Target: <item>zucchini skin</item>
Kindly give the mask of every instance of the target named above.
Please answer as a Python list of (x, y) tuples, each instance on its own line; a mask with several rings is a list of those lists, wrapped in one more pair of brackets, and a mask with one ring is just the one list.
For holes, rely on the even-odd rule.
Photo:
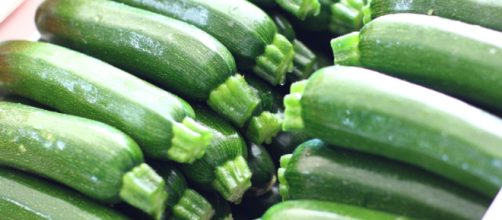
[[(129, 5), (148, 10), (189, 23), (203, 30), (213, 36), (226, 46), (234, 56), (239, 70), (252, 70), (261, 77), (270, 83), (275, 85), (283, 82), (285, 74), (291, 64), (293, 52), (291, 44), (286, 39), (282, 40), (280, 45), (275, 45), (274, 41), (277, 37), (277, 30), (274, 23), (268, 15), (257, 7), (245, 0), (225, 1), (227, 0), (115, 0)], [(267, 63), (277, 65), (278, 70), (271, 70), (264, 75), (255, 69), (261, 65), (259, 57), (268, 53), (267, 45), (277, 46), (274, 50), (280, 52), (274, 57), (267, 57)], [(283, 47), (288, 49), (282, 50)]]
[(47, 43), (23, 41), (11, 41), (0, 44), (0, 86), (11, 92), (37, 101), (63, 112), (96, 120), (112, 125), (128, 134), (138, 142), (148, 157), (171, 159), (181, 162), (188, 162), (202, 156), (204, 148), (208, 146), (210, 135), (208, 131), (195, 131), (203, 138), (194, 138), (192, 152), (184, 154), (182, 158), (169, 151), (177, 148), (175, 141), (178, 136), (174, 131), (175, 127), (186, 127), (184, 121), (195, 116), (192, 108), (187, 102), (146, 82), (101, 61), (56, 45)]
[(437, 16), (479, 25), (489, 28), (501, 31), (502, 29), (502, 14), (499, 12), (502, 11), (502, 2), (495, 0), (444, 0), (440, 1), (420, 0), (407, 1), (393, 0), (371, 0), (369, 3), (369, 10), (365, 12), (365, 17), (369, 17), (365, 20), (367, 20), (389, 14), (406, 13), (411, 13), (431, 15)]
[[(252, 174), (246, 161), (247, 157), (247, 147), (245, 142), (241, 135), (229, 124), (222, 120), (212, 111), (203, 105), (194, 105), (194, 109), (201, 123), (212, 130), (214, 138), (208, 148), (205, 155), (191, 164), (182, 164), (180, 168), (188, 179), (202, 189), (209, 189), (219, 192), (228, 202), (239, 203), (245, 191), (252, 186), (250, 180)], [(229, 175), (221, 175), (227, 173)]]
[(276, 181), (276, 168), (269, 153), (267, 151), (263, 146), (254, 144), (252, 143), (248, 143), (248, 157), (247, 162), (252, 174), (251, 180), (252, 186), (246, 195), (250, 194), (253, 196), (260, 196), (270, 191)]
[(310, 200), (300, 200), (298, 201), (289, 201), (280, 203), (270, 208), (261, 219), (266, 220), (280, 220), (284, 219), (297, 220), (309, 219), (328, 220), (344, 220), (348, 219), (355, 220), (365, 220), (369, 219), (376, 220), (404, 220), (408, 218), (397, 216), (387, 213), (376, 211), (360, 207), (336, 203)]
[(288, 161), (281, 160), (281, 165), (283, 174), (281, 180), (281, 194), (284, 199), (292, 200), (307, 199), (329, 201), (364, 207), (419, 219), (480, 219), (488, 207), (490, 200), (485, 197), (458, 186), (447, 180), (402, 163), (363, 153), (347, 150), (327, 144), (320, 140), (314, 139), (299, 146)]
[[(118, 196), (122, 183), (122, 176), (143, 161), (143, 156), (138, 146), (132, 139), (116, 129), (104, 124), (86, 119), (43, 110), (19, 104), (0, 102), (0, 154), (0, 164), (18, 169), (24, 170), (50, 178), (69, 186), (93, 198), (107, 202), (118, 202)], [(51, 161), (46, 158), (53, 158)]]
[(47, 0), (38, 8), (36, 16), (36, 24), (44, 40), (66, 46), (91, 55), (97, 58), (153, 81), (173, 91), (177, 94), (199, 100), (206, 100), (211, 91), (222, 83), (236, 72), (235, 62), (229, 51), (218, 41), (204, 32), (185, 23), (156, 14), (110, 1), (98, 0)]
[(365, 26), (359, 34), (355, 33), (333, 40), (332, 45), (336, 64), (360, 66), (385, 73), (444, 92), (463, 99), (502, 110), (502, 105), (499, 101), (502, 97), (502, 61), (502, 33), (481, 27), (438, 17), (414, 14), (394, 14), (380, 17)]
[(117, 212), (104, 206), (100, 205), (73, 191), (69, 190), (62, 186), (25, 173), (4, 167), (0, 167), (0, 185), (3, 190), (0, 190), (0, 210), (3, 219), (12, 220), (22, 219), (25, 220), (46, 219), (61, 220), (71, 219), (94, 220), (110, 220), (129, 219)]
[[(299, 129), (309, 136), (321, 138), (332, 144), (375, 154), (412, 164), (448, 178), (458, 183), (491, 197), (495, 196), (502, 185), (502, 152), (500, 148), (502, 141), (502, 121), (487, 113), (458, 100), (434, 91), (391, 77), (369, 70), (356, 67), (332, 66), (317, 71), (309, 79), (292, 85), (292, 93), (285, 98), (286, 111), (283, 129), (290, 130)], [(357, 100), (367, 100), (362, 102)]]
[(208, 192), (204, 194), (204, 197), (210, 202), (212, 206), (215, 210), (214, 216), (210, 219), (215, 220), (230, 220), (234, 219), (233, 217), (231, 208), (229, 203), (222, 197), (217, 193), (213, 192)]

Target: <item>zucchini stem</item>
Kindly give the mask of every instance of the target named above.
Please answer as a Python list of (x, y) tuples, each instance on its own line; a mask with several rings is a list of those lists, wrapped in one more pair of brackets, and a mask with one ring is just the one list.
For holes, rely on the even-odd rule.
[(343, 34), (345, 33), (359, 30), (363, 25), (363, 9), (365, 5), (363, 0), (340, 0), (342, 1), (332, 4), (330, 7), (331, 14), (330, 19), (330, 24), (331, 30), (337, 33)]
[(202, 197), (199, 193), (191, 189), (186, 189), (183, 193), (182, 197), (179, 200), (177, 204), (173, 207), (171, 219), (186, 219), (209, 220), (214, 215), (215, 211), (212, 206), (208, 203), (206, 199)]
[(302, 42), (295, 39), (293, 42), (293, 47), (295, 52), (294, 57), (294, 68), (292, 74), (289, 74), (288, 79), (292, 79), (292, 81), (296, 81), (306, 79), (311, 75), (316, 68), (317, 58), (315, 54), (305, 45)]
[(212, 138), (212, 132), (208, 128), (193, 120), (192, 118), (187, 117), (180, 123), (175, 123), (173, 126), (173, 135), (171, 147), (168, 150), (167, 154), (169, 159), (182, 163), (191, 163), (197, 159), (201, 158), (205, 153), (206, 148), (208, 147), (211, 142)]
[(251, 87), (247, 83), (242, 75), (238, 74), (230, 77), (222, 84), (211, 92), (209, 96), (208, 104), (212, 109), (221, 114), (241, 128), (247, 120), (251, 117), (253, 112), (260, 102), (260, 99), (257, 92)]
[(360, 59), (360, 54), (359, 47), (360, 37), (359, 32), (354, 32), (349, 34), (344, 35), (331, 40), (331, 46), (333, 51), (334, 57), (334, 63), (340, 65), (357, 66), (361, 66)]
[(290, 160), (291, 160), (292, 156), (292, 154), (287, 154), (280, 157), (280, 166), (281, 166), (278, 170), (279, 188), (279, 192), (283, 200), (285, 200), (289, 199), (289, 186), (285, 177), (285, 173)]
[(241, 156), (237, 156), (234, 160), (231, 160), (216, 168), (216, 178), (212, 184), (217, 191), (228, 201), (238, 204), (246, 190), (251, 187), (251, 178), (252, 174), (249, 168), (245, 159)]
[(272, 44), (266, 46), (264, 53), (256, 58), (256, 63), (253, 70), (257, 75), (268, 82), (273, 85), (284, 84), (286, 72), (290, 72), (293, 68), (293, 64), (294, 50), (292, 44), (283, 36), (279, 34), (275, 34)]
[(303, 92), (307, 82), (307, 80), (304, 80), (293, 83), (291, 86), (290, 93), (284, 97), (284, 103), (285, 109), (283, 127), (283, 131), (290, 131), (301, 130), (304, 126), (302, 115), (301, 100)]
[(274, 114), (267, 111), (263, 111), (259, 116), (252, 117), (250, 121), (246, 130), (246, 135), (249, 140), (256, 144), (269, 143), (271, 142), (273, 137), (274, 137), (281, 131), (282, 123), (282, 116), (278, 113)]
[(371, 4), (372, 0), (368, 0), (366, 5), (362, 8), (363, 18), (363, 24), (365, 24), (369, 23), (372, 19), (372, 15)]
[(119, 195), (127, 203), (143, 211), (156, 219), (160, 219), (163, 217), (166, 205), (168, 195), (165, 189), (166, 185), (165, 182), (151, 167), (144, 163), (142, 163), (128, 172), (123, 176), (122, 185)]
[(319, 14), (320, 12), (321, 6), (319, 2), (319, 0), (276, 0), (276, 3), (281, 6), (284, 10), (296, 16), (298, 19), (303, 20), (307, 17), (311, 16), (315, 16)]

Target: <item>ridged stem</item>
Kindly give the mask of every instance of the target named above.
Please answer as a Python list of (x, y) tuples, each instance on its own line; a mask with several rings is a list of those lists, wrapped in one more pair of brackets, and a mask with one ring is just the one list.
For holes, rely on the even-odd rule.
[(365, 5), (363, 0), (341, 0), (340, 2), (332, 4), (330, 9), (331, 11), (331, 15), (330, 19), (332, 30), (337, 33), (343, 34), (345, 33), (359, 30), (363, 25), (363, 9)]
[(177, 123), (173, 124), (172, 130), (174, 135), (172, 141), (171, 146), (168, 150), (167, 154), (169, 159), (176, 161), (180, 163), (191, 163), (197, 159), (201, 158), (205, 154), (205, 150), (211, 142), (212, 138), (212, 132), (208, 128), (193, 120), (192, 118), (186, 117), (181, 123)]
[(285, 154), (287, 155), (283, 155), (280, 159), (280, 166), (281, 166), (278, 170), (279, 188), (279, 192), (283, 200), (285, 200), (289, 199), (289, 186), (287, 181), (285, 177), (285, 173), (290, 160), (292, 158), (292, 154)]
[(293, 73), (288, 76), (291, 80), (296, 81), (306, 79), (312, 74), (316, 67), (317, 62), (317, 58), (315, 54), (304, 44), (302, 42), (295, 39), (293, 42), (294, 52), (295, 50), (294, 61), (294, 66)]
[(284, 115), (283, 128), (284, 131), (292, 131), (301, 130), (304, 126), (302, 115), (301, 102), (302, 95), (307, 82), (307, 80), (301, 80), (303, 81), (296, 82), (291, 85), (290, 94), (286, 95), (284, 98), (285, 111)]
[(256, 144), (269, 143), (271, 142), (273, 137), (274, 137), (281, 131), (282, 123), (282, 116), (278, 113), (274, 114), (267, 111), (263, 111), (259, 116), (252, 117), (248, 124), (246, 131), (246, 137), (254, 143)]
[(215, 212), (213, 208), (209, 202), (197, 192), (191, 189), (186, 189), (176, 205), (172, 209), (172, 214), (170, 219), (189, 220), (209, 220), (213, 216)]
[(360, 59), (360, 54), (359, 47), (360, 37), (359, 32), (354, 32), (349, 34), (344, 35), (331, 40), (331, 46), (333, 51), (334, 57), (334, 63), (339, 65), (356, 66), (361, 66)]
[(215, 175), (216, 173), (216, 178), (212, 184), (215, 189), (228, 201), (238, 204), (246, 190), (251, 187), (251, 176), (252, 174), (248, 166), (246, 160), (241, 156), (235, 157), (235, 159), (228, 161), (222, 165), (216, 168)]
[(253, 69), (254, 73), (271, 84), (274, 85), (280, 84), (284, 84), (285, 77), (286, 73), (292, 70), (293, 66), (293, 62), (294, 50), (292, 44), (283, 36), (279, 34), (275, 34), (272, 44), (266, 46), (263, 54), (256, 58), (256, 63)]
[(320, 12), (321, 6), (319, 2), (319, 0), (276, 0), (276, 3), (281, 6), (284, 10), (294, 15), (301, 20), (303, 20), (307, 17), (311, 16), (315, 16), (319, 14)]
[(365, 24), (369, 23), (372, 19), (372, 15), (371, 4), (372, 0), (368, 0), (366, 5), (364, 6), (362, 10), (363, 16), (363, 24)]
[(257, 92), (251, 87), (250, 87), (241, 74), (237, 74), (230, 77), (222, 84), (211, 92), (209, 96), (208, 105), (215, 111), (221, 114), (241, 128), (247, 120), (251, 117), (253, 112), (260, 102)]
[(143, 211), (156, 219), (160, 219), (163, 217), (168, 195), (165, 189), (165, 181), (149, 166), (143, 163), (134, 168), (123, 176), (122, 185), (119, 194), (123, 201)]

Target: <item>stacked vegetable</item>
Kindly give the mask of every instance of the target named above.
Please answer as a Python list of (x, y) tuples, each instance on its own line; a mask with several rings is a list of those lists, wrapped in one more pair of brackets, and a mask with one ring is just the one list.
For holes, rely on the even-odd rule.
[(0, 89), (7, 94), (0, 103), (0, 213), (10, 219), (282, 219), (480, 219), (502, 186), (502, 120), (495, 115), (502, 110), (502, 63), (501, 2), (489, 1), (318, 0), (147, 0), (46, 0), (38, 9), (35, 20), (42, 37), (41, 42), (11, 41), (0, 43)]

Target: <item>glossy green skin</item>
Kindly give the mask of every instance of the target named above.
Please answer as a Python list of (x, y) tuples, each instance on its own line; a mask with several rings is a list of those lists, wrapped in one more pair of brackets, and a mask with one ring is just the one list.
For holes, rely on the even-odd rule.
[(230, 52), (219, 42), (208, 34), (193, 26), (164, 16), (111, 1), (99, 0), (47, 0), (39, 7), (36, 17), (36, 22), (44, 40), (57, 43), (89, 54), (163, 86), (182, 96), (205, 101), (208, 97), (211, 91), (236, 72), (235, 62)]
[(250, 69), (254, 66), (256, 58), (261, 55), (265, 50), (266, 45), (271, 44), (274, 36), (277, 32), (274, 23), (267, 14), (257, 7), (245, 0), (234, 0), (230, 1), (226, 0), (114, 0), (121, 2), (181, 20), (198, 27), (213, 36), (226, 46), (233, 54), (237, 62), (239, 69)]
[(312, 137), (317, 137), (336, 145), (368, 152), (416, 165), (469, 187), (491, 197), (495, 195), (502, 185), (502, 149), (502, 120), (462, 102), (437, 92), (369, 70), (353, 67), (325, 67), (318, 71), (309, 79), (301, 99), (302, 116), (305, 127), (303, 131)]
[(488, 207), (490, 200), (480, 195), (460, 187), (445, 179), (408, 165), (371, 155), (348, 150), (328, 145), (319, 140), (313, 140), (300, 145), (295, 151), (288, 165), (284, 174), (289, 187), (289, 200), (307, 199), (329, 201), (365, 207), (420, 219), (480, 219)]
[(292, 220), (302, 220), (306, 219), (327, 220), (369, 220), (367, 219), (376, 220), (405, 220), (405, 218), (382, 212), (372, 210), (360, 207), (328, 202), (305, 200), (299, 201), (289, 201), (280, 203), (270, 208), (261, 219), (266, 220), (281, 220), (285, 219)]
[(143, 156), (137, 144), (129, 137), (117, 129), (102, 123), (78, 117), (48, 111), (19, 104), (0, 102), (0, 165), (23, 170), (43, 176), (64, 184), (92, 198), (106, 202), (118, 202), (119, 191), (121, 188), (123, 175), (142, 162)]
[(13, 220), (39, 220), (43, 219), (62, 220), (71, 219), (94, 220), (108, 220), (127, 219), (126, 217), (104, 206), (99, 205), (93, 202), (81, 195), (69, 190), (62, 186), (21, 172), (6, 168), (0, 168), (0, 185), (3, 190), (0, 190), (0, 213), (2, 213), (2, 219)]
[(390, 74), (422, 85), (495, 108), (502, 109), (502, 92), (502, 43), (502, 33), (476, 26), (432, 16), (408, 14), (396, 14), (377, 18), (367, 25), (361, 30), (359, 47), (360, 53), (360, 63), (364, 67)]
[(271, 15), (273, 20), (276, 25), (278, 32), (284, 36), (290, 41), (292, 41), (296, 39), (296, 33), (293, 26), (288, 20), (287, 18), (280, 13), (278, 12), (272, 12)]
[(203, 105), (194, 105), (194, 109), (197, 115), (197, 118), (199, 122), (209, 128), (213, 133), (213, 139), (202, 158), (197, 160), (191, 164), (182, 164), (181, 169), (187, 178), (198, 186), (205, 189), (209, 189), (212, 183), (216, 178), (214, 170), (229, 160), (231, 160), (240, 155), (247, 159), (247, 147), (241, 135), (229, 124), (223, 120), (215, 113)]
[(270, 190), (276, 180), (275, 174), (276, 172), (276, 168), (269, 153), (267, 151), (263, 146), (250, 143), (248, 145), (248, 157), (247, 161), (250, 169), (252, 173), (252, 179), (251, 177), (252, 186), (249, 193), (253, 194), (255, 196), (259, 196), (264, 194)]
[(173, 123), (182, 121), (186, 117), (194, 117), (193, 109), (183, 100), (112, 66), (90, 57), (67, 49), (62, 47), (46, 43), (22, 41), (13, 41), (0, 44), (0, 87), (7, 89), (11, 92), (37, 101), (65, 113), (76, 115), (104, 122), (122, 130), (137, 141), (148, 156), (165, 159), (173, 137), (172, 128)]
[(496, 0), (443, 0), (439, 1), (423, 0), (404, 1), (400, 0), (371, 0), (370, 6), (372, 19), (378, 17), (388, 14), (411, 13), (424, 14), (438, 16), (473, 24), (477, 24), (489, 28), (497, 30), (502, 30), (502, 12), (502, 1)]
[(273, 138), (271, 143), (266, 145), (265, 146), (268, 151), (272, 156), (274, 160), (272, 161), (276, 161), (278, 162), (281, 156), (285, 154), (289, 154), (291, 153), (295, 150), (297, 146), (306, 141), (310, 139), (308, 136), (303, 133), (299, 132), (282, 132), (277, 135), (277, 136)]

